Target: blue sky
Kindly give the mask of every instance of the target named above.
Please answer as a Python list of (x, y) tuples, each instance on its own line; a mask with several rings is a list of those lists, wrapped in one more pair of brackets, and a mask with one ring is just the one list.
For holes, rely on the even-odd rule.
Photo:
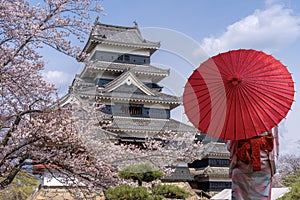
[[(151, 40), (160, 41), (163, 49), (158, 51), (152, 56), (152, 63), (163, 67), (172, 68), (171, 78), (163, 83), (168, 91), (179, 96), (185, 83), (186, 79), (203, 59), (194, 59), (198, 53), (204, 51), (207, 56), (212, 56), (220, 52), (242, 48), (251, 48), (264, 51), (272, 55), (286, 65), (291, 73), (296, 84), (296, 91), (299, 91), (300, 71), (300, 2), (296, 0), (269, 0), (265, 1), (259, 0), (222, 0), (153, 0), (149, 1), (133, 0), (103, 0), (104, 12), (99, 14), (100, 22), (110, 24), (129, 26), (133, 26), (133, 21), (137, 21), (140, 28), (145, 38)], [(67, 88), (71, 83), (75, 74), (80, 72), (82, 65), (77, 63), (72, 59), (45, 49), (43, 53), (47, 64), (44, 74), (45, 79), (55, 83), (62, 94), (66, 93)], [(281, 152), (299, 152), (300, 146), (296, 144), (300, 137), (297, 124), (300, 120), (299, 96), (296, 92), (295, 102), (286, 119), (280, 124), (281, 138)], [(178, 109), (174, 115), (185, 120), (182, 110)], [(171, 43), (163, 41), (171, 38)]]

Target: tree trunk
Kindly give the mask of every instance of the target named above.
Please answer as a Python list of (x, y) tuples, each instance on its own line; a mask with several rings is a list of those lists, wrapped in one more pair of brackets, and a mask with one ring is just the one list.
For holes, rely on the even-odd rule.
[(142, 186), (142, 181), (140, 180), (138, 180), (138, 185), (141, 186)]

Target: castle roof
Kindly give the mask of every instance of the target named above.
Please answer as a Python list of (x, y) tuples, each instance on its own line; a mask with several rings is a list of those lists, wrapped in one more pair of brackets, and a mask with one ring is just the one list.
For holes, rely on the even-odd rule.
[(144, 137), (147, 133), (149, 137), (154, 136), (160, 133), (164, 133), (166, 131), (172, 131), (177, 133), (188, 132), (192, 133), (196, 133), (199, 131), (193, 127), (177, 121), (173, 119), (166, 119), (146, 118), (128, 117), (124, 117), (114, 116), (112, 120), (112, 125), (106, 128), (106, 130), (119, 133), (122, 132), (123, 136), (140, 137)]
[(194, 179), (205, 178), (209, 177), (211, 178), (215, 177), (218, 178), (222, 177), (225, 178), (229, 178), (229, 168), (227, 167), (215, 167), (207, 166), (207, 167), (200, 169), (195, 170), (197, 169), (190, 168), (190, 172), (194, 177)]
[[(174, 108), (182, 104), (182, 98), (160, 92), (154, 89), (149, 88), (143, 83), (130, 71), (124, 73), (120, 76), (103, 87), (99, 87), (93, 82), (89, 82), (83, 79), (78, 76), (74, 78), (73, 85), (73, 92), (82, 97), (96, 97), (100, 100), (110, 100), (128, 102), (144, 103), (167, 104), (172, 108)], [(137, 93), (134, 91), (138, 89), (144, 93)], [(117, 89), (121, 87), (123, 89)]]
[(171, 108), (174, 108), (178, 106), (182, 103), (182, 98), (162, 93), (152, 90), (151, 90), (154, 94), (154, 96), (152, 96), (141, 94), (131, 93), (117, 92), (107, 92), (109, 93), (104, 92), (104, 90), (95, 86), (91, 87), (92, 86), (87, 86), (85, 87), (80, 88), (82, 89), (76, 88), (74, 88), (74, 91), (78, 96), (83, 97), (95, 97), (100, 100), (112, 100), (122, 102), (126, 102), (145, 103), (166, 104), (170, 105)]
[(124, 63), (111, 62), (101, 61), (91, 61), (86, 64), (86, 65), (83, 71), (81, 72), (80, 77), (87, 77), (91, 76), (91, 74), (107, 72), (113, 72), (111, 73), (117, 72), (122, 73), (128, 71), (130, 71), (136, 74), (155, 77), (156, 82), (160, 81), (161, 80), (169, 75), (169, 69), (163, 69), (156, 67), (152, 65), (143, 65)]
[(198, 154), (200, 160), (204, 158), (229, 158), (230, 154), (229, 151), (228, 151), (225, 143), (213, 142), (209, 142), (211, 143), (207, 143), (202, 146)]
[(174, 108), (180, 105), (182, 101), (180, 97), (178, 97), (166, 94), (153, 91), (155, 94), (156, 95), (152, 96), (137, 94), (133, 93), (129, 94), (119, 92), (107, 93), (103, 93), (95, 96), (99, 99), (119, 101), (126, 102), (145, 103), (163, 104), (167, 104), (170, 105), (171, 108)]
[(96, 21), (91, 33), (88, 41), (86, 45), (83, 50), (83, 52), (88, 53), (90, 53), (94, 47), (98, 44), (105, 44), (118, 46), (123, 47), (121, 46), (143, 49), (149, 49), (151, 54), (155, 52), (160, 46), (160, 42), (155, 42), (149, 41), (143, 38), (137, 25), (136, 23), (136, 25), (132, 27), (122, 26), (110, 25), (101, 23), (97, 21)]

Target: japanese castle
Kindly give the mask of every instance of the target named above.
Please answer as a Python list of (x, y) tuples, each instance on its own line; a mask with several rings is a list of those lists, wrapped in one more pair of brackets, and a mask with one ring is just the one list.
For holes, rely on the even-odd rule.
[[(199, 131), (195, 128), (171, 118), (171, 111), (182, 104), (182, 98), (168, 94), (163, 93), (163, 88), (158, 82), (169, 76), (170, 70), (156, 67), (151, 64), (151, 55), (157, 51), (160, 47), (160, 43), (149, 41), (143, 38), (136, 22), (132, 27), (119, 26), (104, 24), (96, 21), (86, 45), (83, 49), (82, 53), (88, 55), (83, 61), (85, 65), (83, 70), (75, 77), (67, 95), (61, 100), (64, 105), (68, 104), (70, 100), (70, 94), (76, 93), (80, 99), (95, 99), (104, 104), (102, 111), (106, 116), (100, 123), (111, 124), (105, 127), (105, 131), (111, 133), (116, 141), (121, 142), (143, 142), (148, 137), (154, 137), (167, 131), (178, 133), (188, 132), (200, 135)], [(176, 169), (174, 174), (166, 180), (170, 182), (184, 181), (189, 182), (192, 188), (206, 192), (217, 192), (227, 188), (231, 188), (231, 181), (228, 176), (229, 154), (225, 148), (225, 144), (218, 142), (214, 143), (206, 142), (203, 147), (203, 151), (199, 155), (199, 159), (189, 164), (183, 164)]]
[(101, 110), (108, 116), (101, 122), (112, 124), (105, 129), (117, 135), (120, 141), (142, 141), (147, 137), (154, 137), (158, 134), (162, 134), (166, 131), (181, 132), (188, 132), (195, 133), (199, 130), (170, 118), (171, 110), (183, 104), (181, 98), (167, 94), (162, 92), (163, 87), (157, 83), (169, 75), (169, 69), (161, 69), (150, 64), (151, 55), (160, 47), (160, 43), (149, 41), (143, 38), (138, 28), (137, 24), (132, 27), (127, 27), (108, 25), (96, 22), (89, 39), (82, 52), (89, 55), (85, 61), (85, 66), (82, 72), (76, 76), (70, 88), (69, 93), (75, 92), (81, 98), (94, 97), (106, 106)]

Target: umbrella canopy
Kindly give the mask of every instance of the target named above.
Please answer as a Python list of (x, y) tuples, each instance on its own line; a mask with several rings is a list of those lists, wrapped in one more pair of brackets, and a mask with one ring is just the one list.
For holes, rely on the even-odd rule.
[(190, 121), (202, 132), (210, 135), (214, 137), (226, 140), (237, 140), (248, 139), (259, 135), (270, 130), (280, 122), (287, 114), (291, 107), (294, 97), (294, 83), (290, 74), (284, 65), (273, 57), (260, 51), (240, 49), (222, 53), (211, 58), (201, 64), (192, 74), (189, 78), (184, 91), (183, 100), (185, 111)]

